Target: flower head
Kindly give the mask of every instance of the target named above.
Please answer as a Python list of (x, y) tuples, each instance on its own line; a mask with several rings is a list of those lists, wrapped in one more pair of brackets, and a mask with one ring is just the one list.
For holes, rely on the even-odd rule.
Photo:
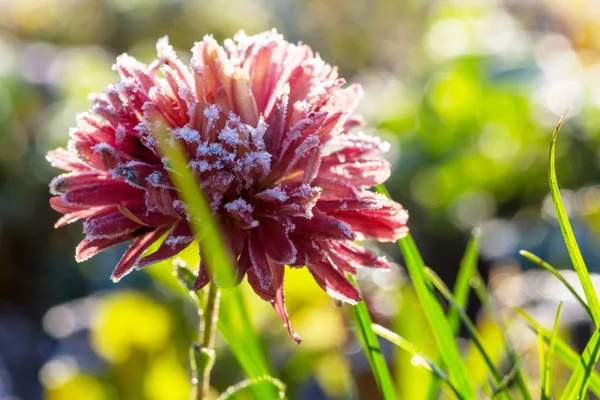
[[(195, 45), (189, 68), (179, 61), (165, 37), (157, 42), (158, 59), (146, 66), (126, 54), (119, 57), (115, 66), (122, 80), (97, 97), (92, 111), (80, 115), (67, 148), (48, 152), (48, 158), (55, 167), (68, 171), (51, 182), (51, 207), (65, 215), (56, 223), (58, 227), (83, 218), (85, 238), (76, 249), (76, 259), (82, 261), (113, 245), (133, 240), (111, 276), (116, 281), (135, 268), (139, 269), (178, 254), (194, 240), (185, 207), (169, 177), (169, 160), (162, 158), (152, 130), (156, 120), (165, 125), (171, 139), (184, 145), (190, 165), (220, 224), (236, 264), (238, 281), (246, 277), (257, 295), (272, 303), (295, 339), (300, 341), (288, 323), (283, 294), (284, 266), (307, 267), (318, 284), (333, 298), (352, 303), (359, 301), (359, 293), (344, 277), (362, 267), (391, 268), (389, 263), (352, 242), (365, 239), (394, 241), (406, 234), (407, 214), (400, 205), (367, 189), (388, 179), (391, 165), (380, 156), (385, 146), (376, 138), (351, 132), (361, 121), (351, 114), (361, 97), (360, 85), (346, 86), (335, 68), (325, 63), (305, 45), (290, 44), (274, 31), (251, 36), (241, 33), (221, 47), (210, 36)], [(205, 265), (200, 264), (195, 289), (204, 287), (211, 279)], [(149, 246), (167, 233), (166, 238), (153, 254), (142, 255)]]

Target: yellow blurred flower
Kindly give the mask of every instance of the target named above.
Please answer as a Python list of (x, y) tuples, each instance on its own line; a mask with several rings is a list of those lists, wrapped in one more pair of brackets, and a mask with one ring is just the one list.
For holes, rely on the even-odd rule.
[(109, 295), (103, 300), (97, 311), (91, 333), (92, 347), (101, 355), (108, 360), (117, 363), (126, 361), (132, 353), (138, 351), (151, 352), (161, 348), (167, 340), (171, 331), (171, 320), (166, 310), (160, 305), (138, 292), (132, 291), (120, 291)]

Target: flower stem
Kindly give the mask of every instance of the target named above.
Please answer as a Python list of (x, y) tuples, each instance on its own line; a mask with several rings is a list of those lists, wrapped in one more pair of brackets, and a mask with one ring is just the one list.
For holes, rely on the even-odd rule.
[(210, 375), (215, 359), (215, 352), (213, 348), (218, 318), (220, 298), (220, 290), (212, 280), (209, 285), (205, 312), (203, 321), (201, 320), (200, 336), (201, 344), (196, 350), (196, 365), (198, 366), (195, 379), (196, 385), (196, 391), (195, 400), (206, 400), (208, 397), (208, 392), (210, 388)]

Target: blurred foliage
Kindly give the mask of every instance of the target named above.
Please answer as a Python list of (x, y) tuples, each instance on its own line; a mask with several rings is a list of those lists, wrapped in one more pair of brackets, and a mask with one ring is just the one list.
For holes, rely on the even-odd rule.
[[(598, 181), (600, 130), (600, 28), (597, 5), (593, 0), (528, 2), (487, 0), (414, 1), (376, 0), (292, 1), (256, 0), (187, 1), (183, 0), (7, 0), (0, 2), (0, 262), (0, 328), (0, 364), (0, 395), (15, 395), (25, 400), (40, 398), (43, 389), (47, 399), (186, 399), (189, 393), (187, 347), (197, 333), (197, 312), (174, 277), (171, 261), (160, 263), (113, 286), (107, 277), (123, 249), (110, 250), (79, 266), (73, 261), (73, 248), (82, 237), (79, 223), (55, 232), (51, 227), (57, 216), (48, 206), (47, 182), (56, 174), (43, 159), (47, 150), (64, 145), (77, 114), (89, 108), (88, 93), (100, 91), (118, 77), (111, 67), (116, 56), (125, 51), (148, 62), (154, 55), (154, 41), (166, 34), (185, 60), (194, 42), (211, 33), (220, 41), (242, 28), (250, 34), (275, 27), (289, 40), (309, 43), (326, 61), (339, 66), (343, 77), (364, 85), (365, 97), (358, 110), (367, 120), (366, 130), (390, 140), (394, 172), (387, 185), (392, 195), (411, 212), (411, 229), (427, 263), (451, 286), (471, 228), (481, 226), (481, 269), (501, 306), (531, 302), (549, 306), (534, 309), (543, 317), (554, 312), (560, 291), (537, 275), (522, 275), (520, 269), (533, 267), (517, 256), (522, 247), (551, 262), (556, 268), (571, 268), (547, 191), (547, 155), (551, 132), (560, 115), (570, 106), (557, 155), (557, 172), (565, 204), (585, 259), (592, 270), (599, 264), (600, 188)], [(305, 341), (300, 347), (291, 341), (272, 309), (242, 286), (256, 326), (290, 398), (374, 398), (377, 388), (342, 309), (335, 307), (304, 270), (290, 270), (286, 282), (286, 298), (292, 324)], [(387, 273), (362, 270), (359, 281), (375, 320), (407, 338), (434, 360), (432, 339), (414, 294), (400, 269)], [(421, 398), (431, 376), (405, 353), (383, 346), (403, 398)], [(221, 341), (213, 380), (218, 392), (243, 379), (239, 366)], [(502, 361), (500, 333), (485, 314), (477, 322), (488, 349)], [(565, 303), (564, 323), (575, 342), (590, 335), (578, 314)], [(536, 337), (510, 325), (520, 353), (537, 348)], [(468, 347), (465, 352), (469, 370), (477, 371), (483, 361)], [(181, 257), (193, 266), (197, 261), (197, 251), (192, 247)], [(381, 250), (400, 263), (396, 246), (383, 246)], [(525, 359), (530, 374), (537, 374), (536, 356)], [(93, 308), (74, 303), (74, 299), (93, 299)], [(565, 382), (569, 371), (563, 371), (552, 383)], [(17, 352), (11, 350), (18, 341), (28, 344)]]

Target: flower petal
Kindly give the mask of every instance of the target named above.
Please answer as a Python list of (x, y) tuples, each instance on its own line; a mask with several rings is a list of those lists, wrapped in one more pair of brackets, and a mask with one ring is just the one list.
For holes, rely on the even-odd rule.
[(170, 258), (176, 255), (185, 249), (193, 242), (194, 238), (186, 221), (181, 221), (175, 225), (175, 226), (169, 235), (165, 239), (158, 249), (155, 252), (140, 259), (137, 264), (137, 268), (140, 269), (144, 268), (150, 265)]
[(267, 256), (259, 238), (258, 234), (254, 228), (249, 234), (248, 247), (250, 259), (253, 266), (249, 272), (253, 272), (258, 280), (259, 287), (264, 290), (269, 289), (271, 285), (273, 277), (267, 258)]
[(328, 262), (320, 262), (322, 263), (310, 264), (307, 266), (316, 281), (327, 294), (336, 299), (351, 304), (355, 304), (360, 300), (360, 296), (356, 288), (337, 270)]
[(112, 238), (92, 239), (85, 238), (76, 248), (76, 261), (79, 262), (85, 261), (100, 252), (115, 245), (129, 241), (135, 238), (140, 233), (136, 232), (131, 233), (121, 236)]
[(145, 250), (163, 235), (169, 228), (164, 227), (156, 229), (145, 234), (136, 239), (122, 257), (112, 274), (111, 278), (114, 282), (118, 282), (121, 278), (130, 272), (134, 268), (136, 263)]
[(267, 218), (263, 218), (260, 222), (259, 228), (257, 228), (262, 246), (267, 255), (274, 261), (281, 264), (290, 264), (295, 263), (297, 251), (290, 239), (288, 237), (280, 222)]

